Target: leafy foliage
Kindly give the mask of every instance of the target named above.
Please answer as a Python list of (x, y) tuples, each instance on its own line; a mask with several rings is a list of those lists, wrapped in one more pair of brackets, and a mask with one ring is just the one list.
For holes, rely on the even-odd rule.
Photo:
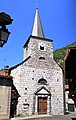
[(54, 53), (54, 59), (60, 66), (64, 71), (64, 58), (66, 54), (66, 50), (67, 51), (69, 47), (74, 46), (76, 45), (76, 42), (71, 43), (73, 44), (67, 45), (67, 46), (60, 49), (55, 50)]

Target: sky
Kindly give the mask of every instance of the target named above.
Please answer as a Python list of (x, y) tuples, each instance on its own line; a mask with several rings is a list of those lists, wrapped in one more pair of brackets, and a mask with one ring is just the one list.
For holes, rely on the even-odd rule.
[(0, 69), (4, 68), (4, 66), (9, 65), (7, 66), (11, 67), (22, 62), (23, 58), (23, 46), (27, 40), (31, 33), (33, 23), (36, 9), (36, 5), (38, 6), (39, 12), (40, 17), (43, 29), (45, 36), (45, 38), (52, 39), (53, 41), (53, 49), (55, 50), (64, 47), (69, 44), (76, 42), (76, 0), (0, 0), (0, 12), (4, 12), (11, 16), (11, 17), (13, 20), (12, 24), (6, 26), (11, 33), (6, 44), (2, 47), (4, 48), (0, 48)]

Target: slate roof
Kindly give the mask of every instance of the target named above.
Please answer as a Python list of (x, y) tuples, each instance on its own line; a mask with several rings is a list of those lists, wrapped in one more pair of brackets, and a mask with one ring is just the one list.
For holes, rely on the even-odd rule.
[(32, 31), (31, 35), (34, 36), (40, 37), (44, 38), (44, 34), (41, 22), (38, 10), (38, 8), (36, 8), (36, 11), (33, 25), (32, 30)]

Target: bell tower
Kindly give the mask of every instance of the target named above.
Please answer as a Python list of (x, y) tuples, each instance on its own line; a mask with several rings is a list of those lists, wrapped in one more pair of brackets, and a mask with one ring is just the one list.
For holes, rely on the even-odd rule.
[[(42, 26), (39, 14), (39, 11), (37, 7), (36, 10), (34, 21), (32, 28), (32, 30), (31, 34), (26, 42), (24, 46), (24, 55), (23, 59), (24, 61), (27, 57), (32, 56), (34, 55), (34, 57), (37, 57), (35, 55), (37, 55), (37, 54), (40, 55), (41, 53), (41, 56), (49, 56), (49, 57), (53, 58), (53, 53), (52, 44), (52, 40), (45, 38)], [(45, 51), (47, 54), (45, 55)]]

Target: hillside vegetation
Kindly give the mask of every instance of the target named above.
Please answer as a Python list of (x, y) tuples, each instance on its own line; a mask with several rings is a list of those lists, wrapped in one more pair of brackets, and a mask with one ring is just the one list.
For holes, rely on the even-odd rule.
[(74, 46), (76, 45), (76, 42), (71, 43), (73, 44), (67, 45), (67, 46), (60, 49), (55, 50), (54, 53), (54, 59), (60, 66), (64, 71), (64, 59), (66, 52), (67, 51), (69, 47)]

